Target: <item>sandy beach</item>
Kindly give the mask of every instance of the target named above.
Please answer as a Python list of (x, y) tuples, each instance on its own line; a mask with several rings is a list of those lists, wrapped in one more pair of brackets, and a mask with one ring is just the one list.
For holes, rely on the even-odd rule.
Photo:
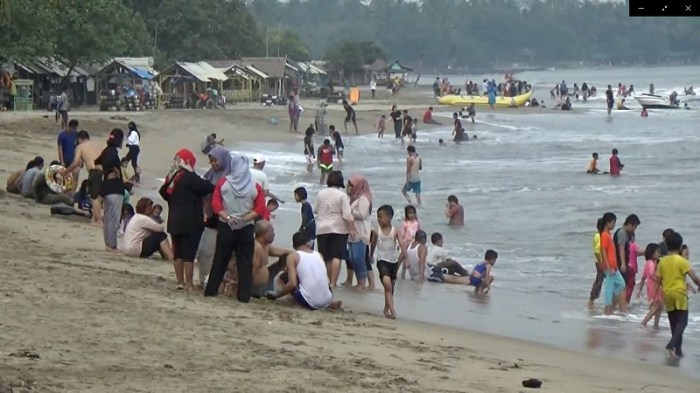
[[(544, 382), (541, 391), (562, 393), (628, 391), (661, 392), (694, 392), (698, 382), (664, 365), (622, 361), (546, 347), (538, 344), (466, 331), (385, 318), (348, 309), (336, 312), (309, 312), (284, 304), (256, 301), (244, 305), (228, 298), (208, 299), (195, 292), (176, 292), (171, 265), (159, 260), (139, 260), (103, 252), (102, 231), (81, 221), (50, 216), (48, 207), (1, 191), (0, 208), (4, 274), (0, 323), (0, 392), (227, 392), (523, 392), (522, 379), (539, 378)], [(79, 111), (71, 114), (94, 139), (103, 140), (113, 127), (125, 127), (128, 120), (135, 120), (143, 134), (141, 164), (146, 179), (163, 177), (176, 150), (185, 147), (199, 153), (199, 144), (206, 133), (215, 132), (234, 150), (237, 142), (277, 142), (301, 145), (302, 134), (289, 133), (285, 107), (266, 108), (258, 104), (238, 104), (226, 110), (164, 111), (133, 113)], [(1, 164), (3, 179), (38, 154), (49, 161), (55, 158), (58, 127), (51, 112), (0, 113)], [(388, 112), (391, 100), (378, 100), (360, 104), (356, 108), (362, 133), (373, 133), (379, 114)], [(400, 109), (407, 108), (419, 116), (430, 103), (430, 96), (423, 93), (398, 97)], [(312, 121), (317, 101), (303, 102), (306, 111), (300, 122), (301, 131)], [(329, 122), (342, 128), (343, 108), (335, 104), (329, 108)], [(158, 185), (147, 180), (142, 188), (136, 188), (133, 202)], [(341, 289), (336, 294), (338, 300), (359, 295)], [(206, 166), (206, 159), (198, 153), (198, 166)], [(270, 117), (279, 118), (279, 125), (271, 125)], [(287, 247), (288, 239), (278, 239), (279, 244)]]

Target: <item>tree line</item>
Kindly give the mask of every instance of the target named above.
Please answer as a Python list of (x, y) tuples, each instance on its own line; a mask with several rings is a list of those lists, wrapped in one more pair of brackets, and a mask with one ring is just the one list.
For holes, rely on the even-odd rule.
[(273, 0), (249, 0), (248, 5), (254, 16), (267, 26), (282, 26), (300, 36), (314, 58), (324, 58), (342, 43), (349, 41), (373, 41), (389, 56), (416, 66), (420, 63), (439, 69), (451, 67), (488, 67), (513, 63), (550, 66), (562, 62), (617, 63), (652, 63), (680, 59), (697, 58), (700, 54), (700, 18), (629, 18), (627, 3), (578, 0), (423, 0), (419, 2), (400, 0), (291, 0), (284, 2)]
[(629, 18), (626, 4), (580, 0), (425, 0), (419, 2), (400, 0), (229, 0), (0, 0), (0, 60), (56, 56), (70, 65), (101, 63), (115, 56), (155, 56), (157, 68), (164, 66), (173, 60), (188, 61), (237, 58), (245, 56), (286, 55), (295, 60), (326, 59), (346, 70), (354, 70), (376, 58), (399, 59), (414, 66), (421, 64), (438, 69), (467, 66), (486, 67), (511, 63), (547, 65), (562, 61), (613, 62), (617, 63), (654, 62), (677, 58), (697, 58), (700, 54), (700, 18)]

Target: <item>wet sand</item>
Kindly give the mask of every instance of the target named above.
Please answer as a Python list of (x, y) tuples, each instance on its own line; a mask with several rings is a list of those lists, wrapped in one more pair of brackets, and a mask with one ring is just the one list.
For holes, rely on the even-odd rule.
[[(522, 392), (521, 381), (531, 377), (543, 379), (543, 391), (567, 393), (624, 391), (691, 392), (697, 383), (672, 368), (612, 359), (550, 348), (542, 345), (480, 333), (400, 320), (392, 321), (348, 308), (340, 312), (309, 312), (287, 305), (256, 301), (244, 306), (228, 298), (206, 299), (197, 293), (176, 292), (171, 266), (159, 260), (146, 261), (105, 253), (100, 230), (79, 221), (50, 216), (48, 207), (8, 194), (0, 193), (0, 246), (4, 249), (0, 349), (0, 392), (38, 391), (43, 392), (164, 392), (193, 391), (288, 392), (367, 391), (436, 392)], [(95, 139), (104, 139), (111, 128), (133, 120), (140, 124), (143, 136), (141, 160), (145, 178), (159, 178), (166, 172), (175, 151), (186, 146), (196, 152), (205, 133), (216, 132), (234, 147), (238, 141), (280, 142), (301, 147), (301, 136), (287, 132), (285, 108), (266, 108), (246, 103), (224, 111), (161, 111), (135, 114), (77, 112), (73, 114)], [(1, 166), (4, 178), (38, 154), (51, 161), (56, 155), (56, 123), (43, 112), (0, 114)], [(371, 133), (375, 119), (390, 106), (380, 102), (356, 109), (363, 132)], [(341, 124), (344, 113), (336, 108), (329, 111), (330, 121)], [(156, 186), (154, 182), (136, 190), (135, 200)], [(337, 293), (338, 300), (359, 296), (342, 290)], [(282, 119), (277, 127), (268, 123), (271, 116)], [(428, 106), (408, 99), (405, 105)], [(200, 167), (207, 160), (199, 153)], [(430, 102), (429, 96), (414, 100)], [(309, 123), (309, 116), (299, 124)]]

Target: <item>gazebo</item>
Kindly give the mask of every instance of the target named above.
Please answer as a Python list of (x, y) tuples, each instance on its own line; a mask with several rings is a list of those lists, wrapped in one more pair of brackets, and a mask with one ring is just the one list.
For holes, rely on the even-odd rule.
[(148, 58), (114, 58), (95, 74), (95, 91), (115, 89), (118, 86), (127, 86), (136, 87), (144, 84), (145, 81), (150, 81), (154, 79), (156, 74), (154, 70), (148, 66)]
[(408, 82), (408, 74), (413, 71), (413, 69), (402, 64), (397, 60), (396, 60), (387, 66), (385, 70), (388, 79), (395, 79), (396, 77), (400, 78), (404, 82)]

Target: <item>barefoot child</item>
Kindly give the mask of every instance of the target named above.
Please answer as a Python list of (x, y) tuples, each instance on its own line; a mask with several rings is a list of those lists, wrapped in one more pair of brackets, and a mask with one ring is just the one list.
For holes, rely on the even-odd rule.
[[(417, 217), (417, 212), (414, 206), (409, 205), (404, 208), (405, 216), (401, 227), (399, 230), (399, 240), (402, 252), (399, 258), (399, 262), (404, 262), (405, 258), (405, 251), (414, 239), (417, 231), (421, 229), (420, 223)], [(401, 278), (405, 280), (406, 268), (405, 264), (402, 264), (401, 271)]]
[(669, 357), (676, 358), (683, 356), (682, 347), (683, 334), (688, 322), (688, 300), (686, 276), (690, 277), (696, 285), (700, 288), (700, 279), (693, 270), (689, 261), (680, 255), (683, 239), (681, 235), (674, 232), (666, 238), (669, 254), (661, 259), (656, 269), (657, 283), (657, 290), (663, 289), (664, 302), (667, 312), (672, 336), (666, 347)]
[(396, 315), (393, 296), (399, 265), (398, 259), (399, 255), (400, 244), (397, 230), (393, 227), (392, 222), (394, 211), (390, 205), (382, 205), (377, 211), (377, 223), (378, 225), (375, 252), (377, 263), (377, 268), (384, 291), (385, 304), (384, 307), (384, 316), (390, 319), (394, 319)]
[(377, 129), (378, 131), (378, 138), (383, 138), (385, 129), (386, 127), (386, 115), (382, 115), (378, 123)]
[(646, 261), (636, 297), (640, 298), (645, 284), (647, 284), (647, 299), (649, 303), (649, 310), (641, 324), (646, 327), (649, 321), (653, 316), (654, 320), (654, 328), (658, 330), (661, 313), (663, 309), (663, 291), (657, 290), (656, 273), (657, 266), (660, 255), (660, 250), (658, 244), (654, 243), (650, 243), (646, 246), (645, 255)]
[(418, 230), (415, 235), (414, 241), (405, 249), (404, 256), (405, 254), (404, 264), (409, 272), (411, 280), (417, 281), (421, 283), (425, 281), (427, 270), (427, 265), (426, 261), (427, 257), (427, 235), (423, 230)]
[(491, 274), (492, 269), (496, 262), (498, 257), (497, 251), (488, 249), (485, 254), (485, 261), (474, 267), (470, 277), (470, 284), (475, 287), (475, 294), (485, 294), (490, 291), (490, 287), (495, 278)]

